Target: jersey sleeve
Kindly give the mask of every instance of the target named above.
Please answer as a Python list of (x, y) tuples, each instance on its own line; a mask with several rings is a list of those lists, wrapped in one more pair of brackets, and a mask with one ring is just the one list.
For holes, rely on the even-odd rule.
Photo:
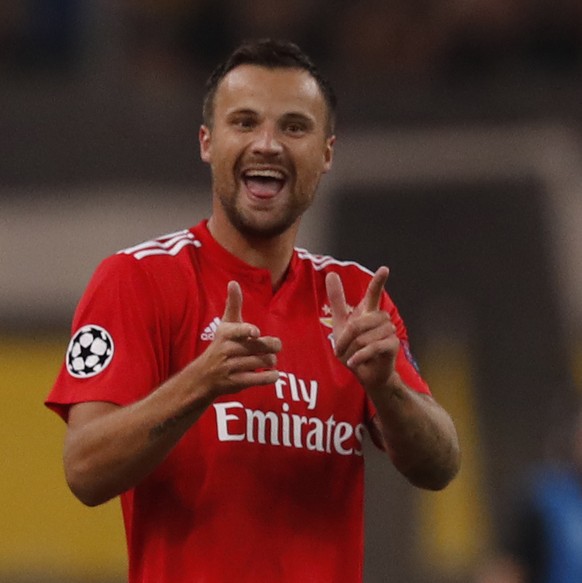
[(126, 405), (144, 397), (162, 381), (165, 357), (161, 335), (163, 328), (159, 320), (162, 308), (150, 275), (134, 258), (123, 255), (115, 255), (103, 261), (94, 274), (77, 308), (73, 319), (71, 339), (59, 375), (44, 404), (67, 420), (70, 406), (77, 403), (92, 401), (105, 401), (120, 405)]
[(381, 304), (381, 308), (388, 312), (392, 321), (396, 328), (396, 332), (400, 342), (400, 348), (397, 356), (396, 365), (396, 370), (406, 385), (418, 392), (431, 395), (428, 385), (421, 375), (419, 367), (413, 356), (410, 346), (407, 329), (403, 320), (399, 313), (397, 308), (387, 293), (383, 292)]

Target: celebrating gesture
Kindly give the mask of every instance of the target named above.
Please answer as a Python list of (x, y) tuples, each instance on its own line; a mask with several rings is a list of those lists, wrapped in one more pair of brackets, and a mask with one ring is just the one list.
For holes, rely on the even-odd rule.
[[(130, 583), (189, 583), (196, 581), (251, 583), (362, 582), (364, 441), (367, 427), (397, 469), (416, 487), (443, 489), (459, 470), (459, 446), (453, 421), (431, 394), (429, 386), (400, 348), (409, 339), (397, 309), (384, 289), (389, 269), (380, 266), (370, 281), (369, 271), (357, 264), (314, 255), (295, 246), (301, 218), (314, 200), (321, 177), (332, 169), (335, 141), (336, 98), (330, 85), (307, 56), (293, 43), (265, 40), (242, 44), (208, 79), (198, 137), (201, 159), (209, 165), (212, 179), (212, 214), (192, 227), (126, 249), (102, 261), (76, 311), (66, 357), (47, 404), (68, 422), (63, 461), (69, 489), (85, 504), (94, 506), (120, 495), (128, 541)], [(336, 358), (330, 353), (327, 326), (331, 307)], [(345, 300), (367, 289), (352, 311)]]
[(222, 320), (216, 331), (214, 340), (200, 358), (199, 368), (203, 373), (202, 383), (206, 384), (211, 392), (216, 395), (234, 393), (251, 386), (273, 384), (278, 378), (278, 373), (274, 368), (277, 362), (276, 355), (281, 349), (281, 341), (277, 338), (260, 336), (260, 330), (254, 325), (242, 321), (242, 292), (238, 281), (229, 281), (227, 288), (227, 295), (225, 308)]
[(380, 308), (381, 295), (389, 273), (388, 268), (380, 266), (371, 280), (364, 296), (351, 313), (346, 302), (341, 277), (335, 272), (329, 273), (326, 278), (326, 286), (332, 314), (336, 356), (354, 372), (363, 386), (371, 390), (384, 386), (394, 371), (396, 357), (400, 344), (395, 328), (388, 314)]

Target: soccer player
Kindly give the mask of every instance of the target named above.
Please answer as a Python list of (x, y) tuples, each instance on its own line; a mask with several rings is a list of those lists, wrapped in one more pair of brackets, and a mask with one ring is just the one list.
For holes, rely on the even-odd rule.
[(267, 40), (242, 44), (208, 81), (199, 136), (201, 156), (212, 172), (212, 215), (194, 227), (122, 250), (99, 265), (76, 311), (66, 360), (46, 404), (67, 421), (64, 461), (67, 481), (74, 494), (87, 505), (98, 505), (120, 494), (128, 543), (130, 583), (259, 582), (361, 582), (363, 555), (363, 472), (362, 443), (365, 429), (411, 484), (428, 489), (443, 489), (459, 470), (459, 445), (452, 419), (432, 397), (411, 356), (405, 326), (384, 288), (389, 270), (382, 266), (374, 273), (355, 263), (312, 254), (294, 246), (300, 219), (313, 200), (321, 176), (331, 169), (334, 147), (335, 98), (331, 88), (306, 55), (291, 43)]

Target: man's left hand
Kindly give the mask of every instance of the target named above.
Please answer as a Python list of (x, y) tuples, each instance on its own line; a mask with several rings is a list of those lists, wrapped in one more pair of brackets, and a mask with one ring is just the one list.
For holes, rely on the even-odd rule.
[(381, 390), (387, 386), (394, 372), (396, 358), (400, 344), (395, 327), (386, 311), (379, 309), (383, 290), (389, 274), (388, 268), (383, 266), (378, 269), (369, 284), (364, 296), (351, 313), (345, 298), (344, 289), (340, 276), (333, 271), (326, 276), (326, 287), (332, 313), (336, 355), (346, 366), (352, 370), (367, 391)]

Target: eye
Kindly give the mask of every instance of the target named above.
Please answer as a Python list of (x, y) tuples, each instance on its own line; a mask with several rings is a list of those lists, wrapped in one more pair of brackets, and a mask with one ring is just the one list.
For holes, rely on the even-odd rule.
[(296, 135), (294, 136), (303, 135), (307, 131), (307, 127), (304, 123), (296, 121), (289, 121), (285, 126), (285, 132), (291, 135)]
[(300, 113), (293, 113), (282, 118), (280, 124), (281, 130), (291, 137), (301, 137), (313, 131), (314, 129), (314, 122), (308, 117)]
[(242, 131), (248, 131), (252, 129), (256, 126), (256, 119), (252, 116), (248, 116), (244, 116), (236, 117), (231, 120), (231, 125), (236, 128)]
[(297, 123), (289, 123), (286, 130), (292, 133), (298, 133), (304, 131), (304, 127), (301, 124)]

